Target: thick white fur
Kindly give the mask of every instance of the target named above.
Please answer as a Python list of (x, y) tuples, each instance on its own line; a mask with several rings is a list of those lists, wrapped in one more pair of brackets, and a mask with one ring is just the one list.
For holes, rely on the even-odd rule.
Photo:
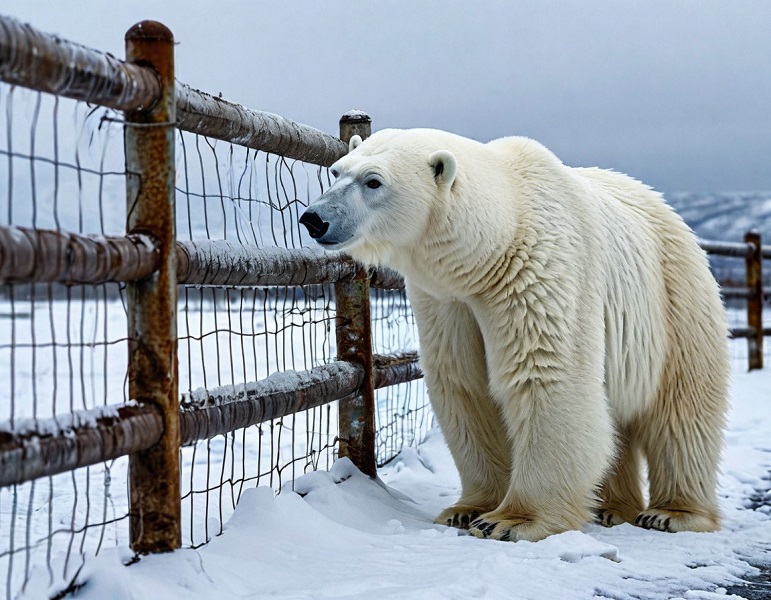
[[(337, 213), (355, 233), (344, 249), (364, 263), (389, 265), (403, 273), (419, 328), (422, 366), (433, 406), (462, 478), (462, 498), (438, 517), (439, 522), (469, 527), (479, 537), (534, 540), (577, 527), (597, 514), (606, 526), (626, 521), (663, 530), (713, 530), (720, 523), (714, 491), (726, 408), (728, 364), (724, 313), (716, 284), (691, 231), (655, 192), (629, 177), (610, 171), (567, 167), (539, 143), (525, 138), (506, 138), (483, 144), (444, 132), (429, 130), (386, 130), (373, 135), (335, 165), (341, 180), (335, 196), (349, 199), (351, 206)], [(648, 506), (642, 503), (640, 457), (647, 458), (650, 483)], [(378, 190), (358, 189), (361, 173), (375, 172), (384, 183)], [(436, 175), (437, 159), (450, 166)]]

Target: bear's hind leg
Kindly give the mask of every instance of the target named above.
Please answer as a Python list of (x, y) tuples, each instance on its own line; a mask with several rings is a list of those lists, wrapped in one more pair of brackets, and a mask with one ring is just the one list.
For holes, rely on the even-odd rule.
[[(659, 395), (645, 417), (639, 420), (640, 428), (638, 432), (647, 458), (650, 483), (650, 505), (636, 517), (635, 524), (644, 528), (675, 532), (680, 531), (713, 531), (718, 529), (720, 517), (716, 497), (716, 487), (722, 441), (726, 395), (723, 381), (710, 381), (709, 375), (696, 379), (694, 374), (677, 370), (678, 363), (677, 359), (669, 361)], [(719, 369), (714, 368), (715, 378), (720, 378)]]
[(633, 523), (641, 511), (645, 508), (641, 486), (642, 486), (639, 444), (632, 438), (628, 429), (623, 429), (616, 438), (617, 448), (617, 458), (611, 470), (606, 477), (600, 492), (601, 502), (597, 512), (597, 522), (604, 526), (609, 527), (626, 522)]

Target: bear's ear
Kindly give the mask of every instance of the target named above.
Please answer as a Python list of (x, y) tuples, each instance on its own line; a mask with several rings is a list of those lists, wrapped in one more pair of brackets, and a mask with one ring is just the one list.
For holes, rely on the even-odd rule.
[(350, 138), (349, 143), (349, 152), (353, 151), (356, 148), (362, 143), (362, 138), (358, 135), (354, 135)]
[(433, 170), (435, 180), (438, 185), (444, 185), (451, 186), (455, 179), (457, 168), (456, 160), (453, 154), (448, 151), (442, 150), (432, 153), (429, 157), (429, 164)]

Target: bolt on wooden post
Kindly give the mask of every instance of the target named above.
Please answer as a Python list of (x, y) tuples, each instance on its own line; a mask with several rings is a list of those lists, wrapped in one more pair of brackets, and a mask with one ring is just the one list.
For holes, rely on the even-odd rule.
[[(349, 457), (362, 472), (372, 477), (376, 476), (375, 439), (375, 392), (374, 388), (369, 273), (360, 267), (354, 277), (335, 284), (336, 311), (336, 339), (338, 360), (350, 362), (364, 369), (365, 377), (357, 394), (339, 402), (339, 455)], [(340, 139), (347, 144), (353, 135), (358, 135), (365, 140), (371, 133), (371, 119), (366, 114), (352, 110), (340, 119)]]
[(162, 24), (152, 21), (143, 21), (131, 28), (125, 35), (127, 62), (137, 63), (155, 69), (162, 87), (162, 96), (151, 106), (125, 114), (125, 146), (127, 177), (127, 233), (146, 233), (156, 240), (160, 253), (159, 270), (146, 279), (127, 284), (129, 355), (129, 397), (140, 402), (156, 404), (163, 414), (164, 432), (160, 441), (150, 449), (130, 456), (129, 484), (130, 506), (130, 541), (132, 549), (140, 553), (170, 551), (181, 546), (181, 518), (179, 448), (180, 444), (176, 321), (177, 317), (177, 295), (175, 241), (175, 132), (174, 40), (172, 33)]
[(763, 365), (763, 292), (762, 261), (762, 250), (761, 235), (757, 229), (752, 229), (745, 234), (744, 242), (753, 246), (753, 250), (746, 258), (746, 284), (750, 291), (750, 296), (747, 302), (747, 318), (750, 334), (748, 338), (749, 370), (762, 369)]

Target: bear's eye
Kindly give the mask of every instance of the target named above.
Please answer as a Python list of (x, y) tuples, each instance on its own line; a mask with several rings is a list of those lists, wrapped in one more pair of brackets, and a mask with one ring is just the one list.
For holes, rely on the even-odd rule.
[(337, 178), (339, 175), (339, 171), (336, 169), (331, 169), (330, 172), (334, 178)]
[(372, 189), (376, 189), (380, 187), (381, 186), (381, 182), (379, 180), (375, 179), (370, 179), (372, 180), (367, 181), (365, 185), (369, 188)]

